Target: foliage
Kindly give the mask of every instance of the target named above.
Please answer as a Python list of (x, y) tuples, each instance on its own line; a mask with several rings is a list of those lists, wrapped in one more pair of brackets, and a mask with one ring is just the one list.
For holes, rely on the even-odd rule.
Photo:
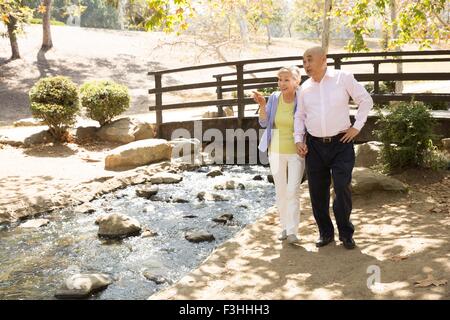
[(440, 159), (437, 149), (433, 144), (433, 139), (437, 138), (433, 133), (433, 129), (435, 122), (431, 115), (428, 108), (421, 102), (413, 102), (403, 102), (389, 108), (388, 113), (378, 112), (380, 118), (377, 122), (379, 129), (375, 132), (378, 138), (383, 144), (381, 154), (381, 158), (385, 171), (390, 172), (407, 167), (412, 167), (416, 166), (423, 167), (439, 168), (446, 165)]
[(84, 27), (96, 28), (119, 29), (119, 20), (118, 13), (117, 9), (110, 5), (105, 2), (105, 0), (81, 0), (81, 4), (87, 8), (84, 11), (81, 16), (81, 26)]
[[(379, 92), (380, 94), (395, 93), (395, 81), (383, 81), (379, 83)], [(367, 91), (372, 94), (373, 92), (374, 94), (374, 85), (373, 83), (369, 83), (364, 86)]]
[[(131, 8), (136, 5), (139, 6), (146, 5), (145, 14), (140, 16), (142, 21), (139, 24), (146, 30), (161, 30), (165, 32), (175, 32), (178, 34), (187, 29), (188, 27), (187, 19), (192, 18), (195, 13), (190, 0), (145, 0), (145, 2), (140, 0), (128, 0), (128, 5), (126, 9), (129, 13)], [(101, 0), (117, 9), (120, 5), (120, 0)]]
[[(3, 23), (7, 26), (13, 24), (14, 24), (15, 33), (18, 34), (23, 32), (23, 25), (27, 23), (31, 19), (32, 11), (31, 9), (23, 4), (22, 1), (12, 0), (0, 0), (0, 18)], [(4, 37), (9, 36), (6, 32), (5, 34), (0, 34)]]
[(77, 86), (67, 77), (58, 76), (40, 79), (32, 88), (29, 93), (32, 115), (37, 118), (43, 119), (48, 126), (52, 135), (57, 139), (62, 140), (66, 134), (68, 126), (72, 125), (75, 121), (75, 117), (79, 110), (79, 99)]
[[(383, 30), (388, 34), (392, 34), (393, 30), (397, 30), (398, 36), (387, 38), (385, 44), (386, 49), (390, 50), (401, 46), (408, 43), (413, 43), (418, 44), (421, 49), (426, 48), (430, 48), (431, 44), (443, 40), (447, 42), (450, 34), (449, 7), (449, 2), (445, 0), (428, 0), (424, 1), (408, 0), (342, 0), (334, 11), (335, 17), (341, 17), (343, 16), (347, 18), (347, 25), (352, 31), (354, 36), (347, 44), (346, 49), (351, 52), (369, 51), (365, 38), (371, 36), (375, 30), (373, 26), (373, 21), (381, 21)], [(395, 3), (396, 10), (394, 19), (388, 19), (392, 3)]]
[(128, 109), (130, 105), (130, 96), (127, 87), (108, 80), (99, 80), (87, 82), (81, 86), (80, 91), (81, 103), (84, 108), (86, 108), (87, 114), (90, 118), (99, 122), (101, 126), (111, 121), (115, 116), (119, 115)]

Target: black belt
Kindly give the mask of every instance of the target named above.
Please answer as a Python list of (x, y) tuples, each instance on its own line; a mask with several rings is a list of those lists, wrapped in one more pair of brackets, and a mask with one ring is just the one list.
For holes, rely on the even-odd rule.
[(345, 132), (341, 133), (340, 133), (334, 136), (328, 137), (317, 137), (313, 136), (308, 133), (308, 138), (310, 138), (310, 139), (324, 143), (331, 143), (337, 141), (339, 141), (345, 134)]

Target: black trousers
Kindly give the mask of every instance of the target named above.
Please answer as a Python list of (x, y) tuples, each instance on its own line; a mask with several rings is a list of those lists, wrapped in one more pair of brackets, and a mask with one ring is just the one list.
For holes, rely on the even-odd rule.
[(338, 139), (334, 139), (330, 142), (324, 142), (316, 139), (308, 134), (307, 139), (308, 152), (306, 158), (306, 166), (310, 195), (314, 217), (318, 226), (321, 237), (334, 237), (334, 229), (329, 212), (331, 179), (333, 179), (333, 183), (335, 195), (335, 199), (333, 203), (333, 209), (340, 238), (352, 238), (354, 231), (354, 227), (350, 220), (350, 215), (352, 210), (351, 187), (351, 182), (352, 172), (355, 162), (354, 142), (342, 143)]

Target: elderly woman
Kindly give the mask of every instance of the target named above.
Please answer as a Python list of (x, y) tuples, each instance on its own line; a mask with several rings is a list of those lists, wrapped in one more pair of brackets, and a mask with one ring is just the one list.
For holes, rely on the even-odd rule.
[(274, 179), (276, 195), (276, 201), (282, 229), (279, 239), (286, 240), (290, 243), (294, 243), (298, 242), (297, 234), (300, 216), (299, 189), (305, 166), (304, 158), (299, 155), (294, 140), (294, 116), (297, 106), (296, 91), (300, 83), (301, 77), (299, 67), (294, 67), (281, 68), (277, 74), (279, 91), (273, 93), (266, 102), (265, 98), (259, 92), (254, 92), (253, 99), (260, 105), (259, 119), (260, 125), (266, 128), (258, 148), (263, 152), (267, 151), (271, 170)]

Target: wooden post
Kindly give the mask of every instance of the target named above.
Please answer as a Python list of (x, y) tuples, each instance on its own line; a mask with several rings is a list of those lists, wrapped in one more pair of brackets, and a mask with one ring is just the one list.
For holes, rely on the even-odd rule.
[[(374, 83), (374, 93), (377, 94), (379, 93), (379, 80), (375, 80)], [(380, 74), (379, 73), (379, 64), (378, 62), (374, 62), (373, 66), (374, 68), (374, 75)]]
[(238, 125), (241, 129), (243, 122), (245, 109), (245, 105), (244, 98), (245, 100), (244, 93), (244, 85), (243, 80), (244, 82), (243, 68), (243, 64), (238, 64), (236, 65), (237, 73), (237, 88), (238, 108)]
[[(222, 80), (222, 76), (217, 76), (216, 78), (217, 82), (217, 86), (216, 90), (217, 96), (217, 100), (221, 100), (223, 99), (223, 95), (221, 82)], [(218, 116), (221, 117), (223, 116), (223, 106), (221, 105), (219, 105), (217, 106), (218, 110)]]
[(341, 69), (341, 58), (334, 58), (334, 65), (335, 69)]
[[(161, 139), (162, 133), (160, 129), (163, 120), (162, 117), (162, 92), (158, 91), (155, 94), (155, 103), (156, 117), (157, 137)], [(155, 73), (155, 89), (157, 90), (161, 90), (162, 86), (162, 75), (157, 73), (156, 75)]]

